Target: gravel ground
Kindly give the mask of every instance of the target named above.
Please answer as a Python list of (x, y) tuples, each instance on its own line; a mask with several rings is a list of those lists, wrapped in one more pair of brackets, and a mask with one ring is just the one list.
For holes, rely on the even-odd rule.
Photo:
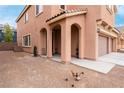
[[(0, 51), (0, 87), (7, 88), (52, 88), (68, 88), (72, 87), (72, 84), (74, 84), (74, 87), (84, 87), (89, 88), (94, 87), (92, 88), (115, 87), (124, 87), (124, 67), (119, 66), (115, 66), (108, 74), (102, 74), (88, 69), (76, 66), (72, 64), (64, 64), (52, 61), (46, 58), (36, 57), (36, 58), (31, 56), (33, 55), (27, 53), (21, 52), (4, 51)], [(74, 81), (74, 80), (71, 74), (71, 70), (75, 71), (76, 72), (84, 72), (84, 75), (81, 76), (81, 80), (79, 81)], [(68, 78), (68, 81), (65, 81), (65, 78)]]

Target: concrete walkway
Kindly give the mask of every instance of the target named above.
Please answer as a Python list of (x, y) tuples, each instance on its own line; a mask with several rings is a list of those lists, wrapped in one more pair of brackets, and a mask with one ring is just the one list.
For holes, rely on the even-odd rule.
[(71, 64), (72, 63), (76, 65), (84, 67), (98, 72), (106, 74), (111, 71), (111, 69), (116, 65), (112, 63), (108, 63), (99, 61), (94, 61), (82, 59), (83, 60), (80, 59), (72, 58)]
[[(108, 54), (98, 58), (98, 60), (96, 61), (89, 60), (83, 59), (72, 58), (71, 63), (76, 65), (90, 69), (98, 72), (106, 74), (111, 71), (111, 70), (115, 65), (124, 66), (124, 53), (120, 53), (114, 52), (109, 54)], [(54, 61), (61, 62), (60, 56), (56, 55), (52, 58)]]
[[(107, 74), (115, 65), (116, 64), (103, 62), (98, 61), (94, 61), (82, 59), (81, 61), (81, 59), (73, 58), (72, 57), (71, 63), (78, 66), (84, 67), (88, 69), (96, 71), (102, 73)], [(61, 62), (60, 56), (56, 56), (58, 55), (54, 56), (53, 56), (52, 60), (59, 62)]]

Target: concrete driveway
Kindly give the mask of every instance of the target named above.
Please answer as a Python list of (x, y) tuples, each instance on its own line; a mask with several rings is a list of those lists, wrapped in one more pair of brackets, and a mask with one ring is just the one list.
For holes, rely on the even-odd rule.
[(99, 58), (98, 57), (98, 61), (109, 63), (112, 63), (117, 65), (124, 66), (124, 53), (114, 52), (103, 56)]

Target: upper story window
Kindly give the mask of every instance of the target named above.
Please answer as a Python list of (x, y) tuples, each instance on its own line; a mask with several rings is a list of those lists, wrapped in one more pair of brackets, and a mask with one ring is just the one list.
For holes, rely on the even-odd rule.
[(111, 5), (107, 5), (108, 12), (109, 11), (112, 15), (113, 10), (113, 6)]
[(64, 9), (66, 9), (66, 6), (64, 5), (60, 5), (60, 9), (66, 10)]
[(24, 36), (23, 39), (23, 46), (25, 47), (29, 47), (31, 43), (29, 42), (31, 42), (30, 37), (30, 35), (26, 35), (28, 36)]
[(42, 11), (43, 13), (43, 5), (36, 5), (35, 9), (36, 15), (39, 15)]
[(109, 9), (112, 10), (112, 5), (108, 5)]
[(25, 13), (25, 17), (24, 20), (26, 24), (28, 21), (28, 12)]

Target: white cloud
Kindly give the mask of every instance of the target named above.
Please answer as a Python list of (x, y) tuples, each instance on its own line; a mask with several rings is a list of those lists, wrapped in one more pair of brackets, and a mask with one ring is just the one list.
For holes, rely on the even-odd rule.
[(124, 26), (124, 24), (116, 24), (116, 27), (119, 27)]
[[(1, 13), (5, 12), (4, 8), (5, 9), (9, 7), (9, 5), (0, 5), (0, 13), (1, 11), (0, 18), (0, 24), (6, 24), (7, 23), (11, 25), (12, 26), (16, 27), (16, 23), (14, 21), (16, 18), (17, 17), (12, 16), (14, 17), (10, 16), (5, 16)], [(13, 20), (13, 19), (14, 19), (14, 20)]]
[(0, 17), (0, 24), (6, 24), (7, 23), (14, 27), (16, 27), (16, 25), (15, 21), (16, 17), (11, 17), (13, 16), (9, 17), (5, 17), (1, 19)]
[(117, 5), (118, 13), (117, 14), (121, 16), (124, 16), (124, 5), (119, 5), (118, 7)]
[(6, 5), (0, 5), (0, 12), (4, 12), (4, 9), (10, 6)]

